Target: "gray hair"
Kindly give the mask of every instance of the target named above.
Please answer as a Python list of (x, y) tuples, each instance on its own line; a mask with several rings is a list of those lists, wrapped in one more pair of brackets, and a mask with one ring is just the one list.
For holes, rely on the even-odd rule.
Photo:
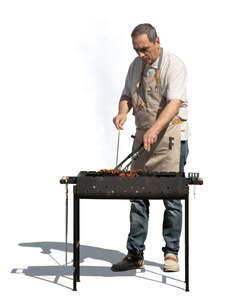
[(150, 24), (148, 23), (143, 23), (145, 24), (140, 24), (135, 27), (132, 32), (131, 35), (132, 38), (142, 34), (147, 34), (149, 41), (155, 43), (157, 35), (156, 29)]

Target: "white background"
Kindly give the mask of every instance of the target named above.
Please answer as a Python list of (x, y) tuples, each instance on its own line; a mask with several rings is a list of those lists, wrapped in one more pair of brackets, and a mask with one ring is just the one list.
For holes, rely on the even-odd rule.
[[(230, 198), (229, 192), (230, 180), (230, 52), (230, 16), (229, 1), (146, 1), (88, 1), (51, 0), (29, 1), (17, 1), (5, 0), (0, 3), (0, 34), (1, 158), (1, 261), (0, 265), (1, 281), (1, 294), (5, 293), (4, 299), (74, 298), (87, 299), (95, 298), (110, 299), (126, 298), (135, 299), (158, 297), (178, 299), (218, 296), (224, 293), (223, 299), (229, 298)], [(118, 101), (123, 87), (128, 66), (135, 57), (130, 38), (131, 31), (138, 24), (147, 22), (156, 26), (161, 45), (181, 58), (188, 69), (188, 80), (189, 122), (192, 133), (189, 141), (190, 149), (186, 171), (198, 171), (204, 179), (204, 185), (197, 188), (196, 198), (190, 197), (190, 293), (184, 293), (184, 246), (182, 233), (180, 258), (181, 272), (174, 274), (164, 274), (159, 266), (164, 262), (161, 248), (164, 244), (161, 233), (163, 206), (161, 201), (151, 202), (149, 233), (146, 243), (145, 259), (157, 265), (146, 265), (146, 272), (115, 277), (110, 270), (109, 253), (126, 253), (126, 241), (129, 228), (129, 201), (86, 200), (81, 202), (81, 243), (84, 249), (93, 250), (96, 246), (100, 253), (92, 251), (90, 257), (85, 257), (81, 265), (86, 272), (81, 278), (77, 293), (71, 292), (72, 283), (71, 278), (59, 264), (64, 264), (65, 210), (65, 188), (58, 183), (62, 175), (76, 175), (81, 170), (96, 170), (115, 167), (117, 132), (112, 123), (112, 118), (117, 112)], [(134, 134), (133, 116), (131, 115), (121, 135), (120, 160), (130, 152), (132, 140), (129, 135)], [(72, 243), (72, 198), (70, 200), (69, 242)], [(106, 275), (97, 271), (95, 266), (107, 267)], [(41, 243), (51, 250), (42, 254)], [(67, 277), (55, 276), (61, 269)], [(68, 261), (72, 259), (71, 244)], [(110, 262), (115, 262), (115, 255)]]

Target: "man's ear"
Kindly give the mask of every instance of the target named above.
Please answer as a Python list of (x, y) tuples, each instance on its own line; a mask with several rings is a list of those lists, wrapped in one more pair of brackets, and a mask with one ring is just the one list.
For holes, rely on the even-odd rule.
[(155, 43), (160, 44), (160, 40), (158, 36), (157, 35), (155, 42)]

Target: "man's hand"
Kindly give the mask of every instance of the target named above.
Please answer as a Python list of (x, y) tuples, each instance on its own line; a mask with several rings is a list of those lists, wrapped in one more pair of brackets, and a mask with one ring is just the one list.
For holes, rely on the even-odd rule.
[(156, 131), (151, 128), (147, 130), (143, 137), (144, 149), (148, 152), (150, 151), (151, 145), (155, 143), (156, 142), (158, 138), (158, 133), (157, 135)]
[(114, 123), (116, 128), (120, 130), (123, 130), (123, 127), (122, 127), (125, 122), (126, 122), (127, 118), (127, 114), (125, 113), (121, 113), (119, 114), (113, 118), (113, 123)]

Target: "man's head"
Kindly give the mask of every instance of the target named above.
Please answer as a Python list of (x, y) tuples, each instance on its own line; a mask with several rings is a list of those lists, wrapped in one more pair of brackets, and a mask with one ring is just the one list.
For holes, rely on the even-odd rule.
[(150, 24), (141, 24), (137, 26), (136, 26), (132, 32), (131, 36), (132, 38), (133, 47), (134, 49), (142, 60), (143, 60), (145, 64), (151, 64), (155, 61), (156, 61), (159, 56), (160, 50), (160, 43), (159, 38), (157, 35), (156, 29)]

